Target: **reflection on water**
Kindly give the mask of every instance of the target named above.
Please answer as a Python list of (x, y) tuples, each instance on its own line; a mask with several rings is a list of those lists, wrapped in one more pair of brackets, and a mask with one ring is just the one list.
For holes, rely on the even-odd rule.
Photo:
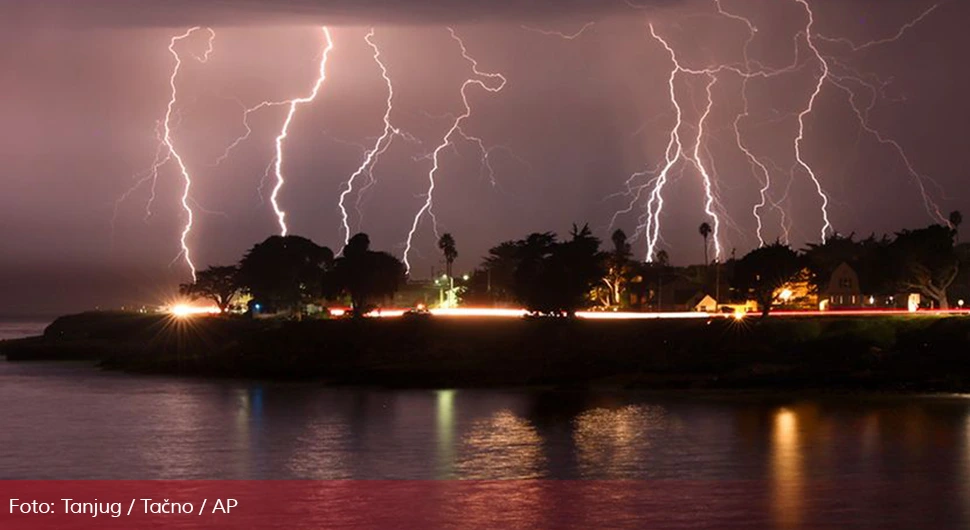
[(637, 470), (643, 467), (651, 452), (651, 434), (661, 430), (667, 430), (671, 435), (675, 432), (668, 420), (665, 408), (657, 406), (630, 405), (614, 410), (599, 408), (581, 413), (574, 422), (573, 436), (576, 446), (581, 476), (593, 477), (610, 475), (635, 478)]
[[(279, 384), (135, 377), (98, 372), (82, 365), (0, 364), (0, 478), (245, 479), (640, 479), (655, 497), (644, 501), (642, 487), (610, 499), (636, 513), (666, 510), (670, 502), (682, 507), (669, 517), (710, 520), (730, 516), (726, 527), (809, 528), (832, 523), (835, 527), (918, 528), (930, 519), (936, 529), (970, 527), (970, 398), (946, 398), (829, 396), (824, 398), (710, 397), (624, 393), (501, 391), (387, 391), (372, 389), (330, 389), (310, 384)], [(581, 490), (566, 502), (547, 482), (530, 482), (511, 489), (495, 483), (474, 484), (459, 498), (442, 497), (440, 509), (542, 527), (561, 502), (579, 506), (579, 517), (595, 517), (582, 506), (604, 505), (595, 489)]]
[(462, 440), (459, 461), (457, 467), (462, 478), (477, 479), (528, 479), (541, 478), (544, 464), (544, 456), (542, 452), (543, 442), (535, 428), (527, 421), (506, 410), (496, 412), (489, 418), (476, 421)]
[(799, 417), (795, 411), (787, 408), (781, 408), (775, 411), (771, 438), (772, 442), (772, 489), (774, 497), (772, 504), (775, 508), (780, 528), (796, 528), (802, 521), (802, 501), (804, 476), (802, 466), (802, 456), (799, 446)]

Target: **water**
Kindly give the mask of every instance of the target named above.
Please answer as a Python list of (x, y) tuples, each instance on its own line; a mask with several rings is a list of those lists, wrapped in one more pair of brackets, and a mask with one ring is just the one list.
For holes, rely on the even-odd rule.
[(0, 341), (5, 340), (41, 335), (46, 327), (51, 322), (38, 319), (24, 319), (20, 320), (0, 320)]
[[(104, 373), (84, 364), (0, 364), (0, 479), (638, 479), (654, 491), (677, 492), (684, 506), (670, 507), (686, 528), (703, 527), (728, 510), (735, 520), (768, 521), (759, 527), (901, 527), (965, 528), (970, 526), (970, 400), (957, 397), (830, 397), (698, 396), (622, 392), (464, 391), (389, 391), (374, 389), (328, 389), (317, 385), (171, 379)], [(632, 518), (644, 510), (664, 510), (665, 502), (629, 509)], [(540, 498), (530, 511), (557, 511), (556, 506), (544, 506)]]

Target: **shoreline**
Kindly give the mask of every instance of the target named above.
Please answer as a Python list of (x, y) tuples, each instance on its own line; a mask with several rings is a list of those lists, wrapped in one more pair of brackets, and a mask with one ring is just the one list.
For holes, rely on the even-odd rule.
[(736, 393), (773, 391), (851, 394), (860, 392), (958, 394), (970, 392), (970, 367), (964, 358), (970, 350), (970, 317), (808, 317), (799, 319), (666, 321), (487, 320), (437, 318), (387, 321), (313, 320), (298, 322), (211, 317), (178, 320), (167, 316), (114, 313), (87, 313), (58, 318), (41, 337), (0, 341), (0, 354), (9, 362), (84, 360), (102, 369), (136, 374), (207, 378), (307, 381), (338, 386), (401, 388), (583, 388)]

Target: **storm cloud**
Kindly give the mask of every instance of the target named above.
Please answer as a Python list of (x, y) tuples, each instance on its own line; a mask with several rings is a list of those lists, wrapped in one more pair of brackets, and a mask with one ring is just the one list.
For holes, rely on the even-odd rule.
[(662, 8), (682, 4), (687, 0), (467, 0), (169, 0), (162, 2), (151, 0), (92, 0), (88, 1), (64, 0), (16, 0), (3, 6), (4, 16), (0, 21), (0, 25), (58, 25), (68, 27), (114, 26), (165, 27), (190, 24), (215, 25), (246, 25), (324, 23), (334, 25), (367, 23), (378, 24), (434, 24), (514, 19), (526, 21), (567, 17), (595, 17), (638, 9)]

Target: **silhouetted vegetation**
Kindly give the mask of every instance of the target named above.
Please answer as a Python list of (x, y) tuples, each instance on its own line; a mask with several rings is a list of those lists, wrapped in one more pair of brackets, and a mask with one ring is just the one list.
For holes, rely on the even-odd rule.
[(392, 296), (406, 280), (405, 267), (399, 260), (389, 254), (370, 250), (369, 237), (365, 234), (357, 234), (350, 239), (344, 249), (343, 256), (336, 260), (328, 282), (332, 289), (330, 299), (336, 295), (346, 295), (350, 297), (352, 309), (356, 315), (366, 314), (371, 308), (371, 302), (376, 298), (384, 298)]
[(803, 269), (803, 258), (787, 246), (778, 243), (758, 248), (739, 260), (734, 269), (734, 286), (740, 293), (745, 294), (759, 303), (763, 316), (768, 316), (771, 308), (777, 300), (777, 293), (786, 284), (798, 281)]
[(319, 246), (308, 239), (297, 236), (273, 236), (251, 248), (239, 263), (239, 286), (251, 294), (255, 303), (259, 304), (268, 311), (290, 311), (299, 312), (302, 306), (323, 295), (324, 275), (332, 267), (334, 258), (333, 252), (328, 248)]
[(222, 313), (226, 311), (240, 292), (239, 269), (235, 266), (213, 266), (198, 272), (195, 282), (180, 285), (180, 294), (194, 300), (201, 298), (213, 301)]
[(396, 258), (386, 253), (371, 250), (367, 234), (358, 234), (349, 239), (341, 257), (335, 258), (331, 250), (299, 236), (273, 236), (253, 246), (242, 259), (238, 266), (215, 266), (199, 272), (195, 282), (181, 285), (180, 292), (191, 299), (204, 298), (211, 300), (224, 312), (240, 294), (251, 296), (250, 309), (263, 313), (277, 313), (300, 316), (307, 304), (347, 299), (356, 314), (365, 313), (376, 299), (391, 297), (406, 281), (404, 265)]
[[(878, 296), (882, 307), (905, 302), (909, 293), (920, 293), (923, 301), (943, 310), (949, 308), (951, 287), (962, 297), (970, 296), (970, 247), (954, 245), (961, 220), (960, 212), (952, 212), (949, 226), (937, 225), (900, 232), (891, 237), (856, 239), (854, 235), (836, 235), (798, 251), (778, 242), (754, 250), (737, 260), (732, 256), (727, 262), (675, 267), (662, 249), (648, 263), (634, 257), (632, 245), (624, 230), (613, 231), (607, 252), (588, 227), (575, 225), (565, 240), (550, 232), (533, 233), (522, 239), (505, 241), (490, 249), (480, 266), (455, 289), (470, 304), (524, 307), (537, 315), (570, 316), (580, 309), (625, 310), (691, 310), (708, 294), (718, 306), (756, 303), (765, 317), (773, 307), (808, 308), (832, 288), (833, 274), (845, 264), (857, 279), (852, 303), (862, 307), (863, 292), (871, 307)], [(389, 254), (371, 250), (368, 235), (359, 233), (351, 238), (341, 257), (335, 259), (332, 251), (300, 236), (272, 237), (252, 247), (237, 267), (214, 267), (201, 271), (196, 282), (180, 286), (185, 297), (210, 299), (223, 310), (240, 294), (248, 294), (263, 312), (297, 314), (308, 305), (349, 304), (357, 315), (366, 312), (395, 295), (408, 282), (402, 262)], [(454, 236), (446, 232), (438, 241), (448, 280), (454, 281), (454, 264), (458, 254)], [(707, 248), (712, 229), (706, 222), (698, 228)], [(780, 295), (795, 289), (800, 293), (799, 305)], [(443, 289), (442, 284), (429, 285), (423, 289)]]

